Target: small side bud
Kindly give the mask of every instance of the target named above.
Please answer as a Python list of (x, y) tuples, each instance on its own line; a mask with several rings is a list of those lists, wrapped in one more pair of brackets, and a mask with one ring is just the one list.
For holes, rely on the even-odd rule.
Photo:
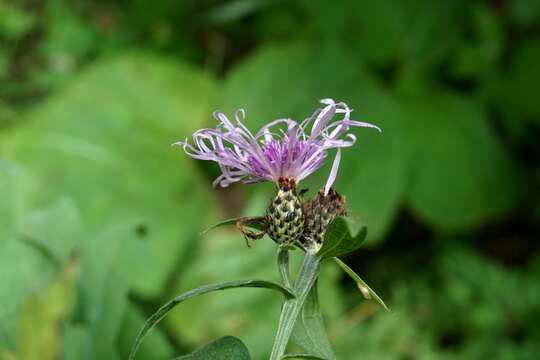
[(303, 203), (303, 211), (305, 220), (303, 233), (300, 241), (306, 249), (311, 249), (316, 252), (320, 249), (323, 243), (326, 230), (328, 226), (336, 216), (343, 216), (347, 214), (345, 203), (345, 197), (341, 195), (331, 188), (325, 196), (323, 187), (318, 193), (316, 197)]

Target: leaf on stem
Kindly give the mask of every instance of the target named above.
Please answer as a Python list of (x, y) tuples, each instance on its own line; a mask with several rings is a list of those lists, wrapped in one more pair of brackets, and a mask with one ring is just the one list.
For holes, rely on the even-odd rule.
[(338, 216), (331, 222), (326, 231), (323, 244), (320, 250), (318, 251), (317, 256), (326, 259), (346, 254), (358, 249), (366, 238), (367, 232), (367, 227), (363, 226), (356, 232), (351, 231), (354, 224), (352, 220), (344, 217)]
[(385, 310), (390, 311), (382, 299), (364, 282), (351, 268), (338, 258), (334, 256), (333, 260), (353, 279), (356, 283), (358, 287), (364, 298), (369, 299), (373, 299), (381, 305)]
[(230, 359), (239, 360), (250, 360), (251, 358), (248, 350), (244, 343), (238, 338), (230, 336), (226, 336), (215, 341), (187, 355), (175, 358), (174, 360), (226, 360)]
[(136, 339), (129, 356), (129, 360), (133, 360), (142, 341), (147, 334), (151, 330), (178, 304), (192, 297), (208, 293), (213, 291), (244, 287), (263, 288), (267, 288), (281, 292), (286, 298), (294, 298), (295, 294), (289, 289), (277, 283), (258, 279), (247, 279), (249, 280), (234, 281), (210, 285), (203, 286), (189, 291), (172, 299), (156, 311), (145, 323), (145, 324), (139, 333)]
[(309, 293), (305, 301), (304, 305), (295, 325), (295, 328), (292, 335), (292, 340), (304, 350), (314, 355), (293, 354), (296, 358), (300, 357), (312, 359), (323, 359), (330, 360), (337, 359), (332, 349), (326, 333), (323, 317), (319, 306), (317, 288), (317, 283), (315, 283)]
[(202, 232), (201, 235), (203, 235), (212, 230), (221, 226), (234, 225), (239, 221), (243, 221), (246, 226), (251, 227), (257, 230), (261, 231), (266, 230), (266, 224), (264, 221), (264, 217), (240, 217), (236, 218), (233, 218), (221, 221), (213, 225)]

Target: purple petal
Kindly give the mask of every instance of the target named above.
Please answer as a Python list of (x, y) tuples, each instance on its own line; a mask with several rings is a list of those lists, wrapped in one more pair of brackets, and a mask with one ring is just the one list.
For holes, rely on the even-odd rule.
[[(242, 181), (248, 183), (267, 181), (277, 182), (280, 177), (294, 179), (297, 183), (321, 167), (330, 149), (338, 148), (325, 189), (327, 193), (336, 178), (341, 155), (340, 148), (352, 146), (357, 138), (347, 131), (352, 127), (370, 127), (381, 131), (376, 125), (350, 120), (351, 109), (343, 102), (336, 103), (333, 99), (323, 99), (319, 101), (326, 106), (316, 110), (313, 115), (299, 124), (292, 119), (280, 119), (269, 122), (254, 134), (242, 123), (246, 117), (245, 111), (241, 108), (234, 113), (235, 122), (230, 121), (224, 113), (217, 111), (212, 113), (218, 122), (216, 127), (197, 130), (192, 136), (192, 145), (186, 140), (172, 144), (182, 146), (187, 155), (196, 159), (216, 161), (223, 173), (214, 181), (214, 185), (227, 186), (234, 182)], [(342, 118), (333, 120), (337, 114), (343, 114)], [(311, 131), (307, 130), (311, 122)]]
[(326, 196), (327, 195), (335, 180), (336, 179), (340, 161), (341, 155), (341, 150), (339, 147), (335, 158), (326, 184), (325, 187), (324, 195)]

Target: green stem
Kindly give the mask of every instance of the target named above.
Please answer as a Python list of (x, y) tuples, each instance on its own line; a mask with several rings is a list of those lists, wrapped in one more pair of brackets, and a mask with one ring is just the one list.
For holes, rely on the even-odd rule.
[(317, 278), (319, 274), (321, 259), (308, 251), (305, 255), (303, 263), (300, 269), (295, 283), (294, 290), (296, 297), (293, 299), (288, 299), (283, 303), (277, 332), (270, 357), (270, 360), (281, 360), (285, 353), (286, 348), (292, 333), (294, 326), (304, 304), (306, 298)]
[(278, 249), (278, 268), (283, 285), (289, 288), (291, 287), (290, 275), (289, 270), (289, 250), (285, 247), (280, 246)]

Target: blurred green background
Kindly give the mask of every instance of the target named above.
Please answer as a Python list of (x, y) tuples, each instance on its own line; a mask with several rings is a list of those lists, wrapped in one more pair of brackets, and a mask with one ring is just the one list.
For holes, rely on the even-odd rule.
[[(201, 238), (200, 231), (222, 218), (262, 214), (274, 187), (270, 184), (234, 185), (227, 189), (212, 189), (211, 182), (219, 172), (214, 164), (194, 161), (169, 144), (189, 136), (196, 128), (215, 125), (210, 112), (245, 107), (252, 130), (275, 118), (305, 119), (325, 96), (347, 102), (354, 110), (353, 119), (379, 125), (384, 133), (357, 129), (358, 143), (343, 152), (342, 165), (335, 187), (347, 197), (350, 213), (370, 227), (365, 248), (344, 258), (386, 301), (392, 311), (388, 314), (373, 302), (363, 300), (353, 283), (331, 264), (324, 267), (321, 282), (321, 300), (331, 338), (340, 359), (540, 359), (540, 32), (540, 0), (285, 1), (273, 0), (122, 0), (1, 0), (0, 15), (0, 360), (67, 360), (124, 359), (145, 318), (173, 295), (203, 284), (254, 277), (276, 279), (275, 246), (267, 237), (248, 249), (235, 229), (219, 229)], [(171, 359), (228, 333), (244, 339), (255, 360), (267, 357), (277, 324), (280, 297), (262, 290), (249, 289), (213, 294), (182, 304), (143, 344), (138, 359)], [(329, 164), (303, 183), (314, 193), (324, 183)]]

